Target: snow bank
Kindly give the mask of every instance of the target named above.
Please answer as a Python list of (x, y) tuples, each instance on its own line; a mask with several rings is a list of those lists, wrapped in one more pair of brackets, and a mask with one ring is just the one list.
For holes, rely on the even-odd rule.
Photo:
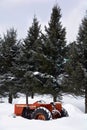
[(74, 115), (74, 117), (79, 114), (83, 114), (83, 112), (78, 108), (71, 104), (67, 104), (63, 106), (67, 111), (67, 112), (70, 114), (68, 115), (73, 117)]
[(71, 95), (64, 95), (63, 98), (63, 102), (62, 100), (63, 104), (71, 104), (75, 106), (81, 110), (83, 112), (85, 112), (85, 101), (84, 97), (79, 97), (81, 96), (75, 97), (74, 97)]

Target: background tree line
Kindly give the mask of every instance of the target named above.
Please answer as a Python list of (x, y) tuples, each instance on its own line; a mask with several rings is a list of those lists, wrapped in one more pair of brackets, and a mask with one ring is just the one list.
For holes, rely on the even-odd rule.
[(65, 27), (63, 27), (61, 20), (62, 15), (60, 7), (58, 5), (54, 5), (52, 9), (50, 20), (47, 27), (45, 25), (45, 33), (42, 32), (40, 23), (39, 22), (36, 16), (34, 16), (32, 23), (27, 32), (27, 35), (25, 39), (18, 40), (17, 37), (17, 32), (14, 28), (10, 28), (3, 36), (4, 37), (0, 37), (0, 96), (4, 96), (8, 95), (9, 99), (9, 103), (12, 103), (12, 99), (16, 96), (18, 92), (22, 92), (22, 93), (26, 94), (26, 103), (28, 103), (28, 96), (31, 96), (33, 98), (35, 93), (42, 94), (50, 94), (53, 96), (53, 100), (55, 101), (59, 100), (62, 96), (62, 94), (67, 93), (77, 95), (85, 95), (85, 112), (87, 112), (87, 11), (85, 16), (82, 21), (81, 25), (79, 26), (79, 30), (77, 35), (77, 39), (71, 43), (67, 45), (66, 36), (66, 31)]

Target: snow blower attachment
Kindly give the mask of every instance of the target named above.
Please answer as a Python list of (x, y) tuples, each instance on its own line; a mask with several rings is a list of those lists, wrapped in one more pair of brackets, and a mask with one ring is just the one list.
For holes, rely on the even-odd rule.
[(42, 101), (37, 101), (32, 104), (27, 104), (29, 105), (25, 104), (15, 104), (14, 109), (14, 114), (18, 116), (21, 116), (28, 119), (33, 119), (42, 120), (46, 120), (55, 119), (63, 117), (67, 117), (68, 115), (67, 111), (63, 108), (61, 103), (59, 102), (52, 102), (48, 104)]

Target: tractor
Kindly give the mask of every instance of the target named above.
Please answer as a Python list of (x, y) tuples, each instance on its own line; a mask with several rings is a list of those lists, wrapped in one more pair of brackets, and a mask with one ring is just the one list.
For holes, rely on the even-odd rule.
[(56, 119), (58, 118), (65, 117), (69, 116), (68, 115), (68, 112), (63, 108), (61, 103), (59, 102), (54, 102), (46, 103), (42, 100), (39, 101), (37, 101), (32, 104), (15, 104), (14, 109), (14, 114), (17, 116), (21, 116), (28, 119), (44, 120)]

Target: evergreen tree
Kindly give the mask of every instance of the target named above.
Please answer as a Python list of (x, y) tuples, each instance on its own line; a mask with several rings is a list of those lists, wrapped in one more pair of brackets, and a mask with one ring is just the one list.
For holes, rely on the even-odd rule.
[(47, 40), (46, 47), (46, 53), (49, 57), (49, 59), (51, 59), (53, 66), (52, 68), (54, 68), (50, 71), (52, 71), (51, 73), (55, 76), (57, 76), (63, 72), (63, 67), (65, 52), (65, 47), (66, 43), (65, 36), (66, 35), (65, 28), (63, 28), (60, 20), (61, 16), (61, 11), (60, 7), (58, 7), (57, 5), (53, 7), (51, 15), (50, 22), (48, 24), (48, 29), (46, 26), (46, 36)]
[(68, 45), (68, 50), (67, 55), (68, 61), (66, 62), (65, 69), (66, 71), (64, 80), (62, 84), (63, 86), (63, 91), (69, 93), (73, 95), (82, 95), (84, 92), (83, 85), (84, 87), (84, 81), (85, 81), (83, 68), (80, 62), (79, 55), (79, 49), (77, 44), (75, 43), (77, 42), (74, 42)]
[[(44, 37), (44, 43), (45, 41), (44, 48), (44, 52), (46, 59), (47, 57), (46, 62), (46, 66), (45, 71), (49, 74), (53, 76), (57, 79), (59, 75), (63, 73), (64, 71), (64, 63), (66, 43), (65, 34), (66, 36), (65, 27), (64, 29), (60, 20), (61, 18), (61, 10), (59, 6), (57, 5), (55, 5), (52, 10), (50, 21), (48, 24), (48, 27), (45, 27), (46, 35)], [(56, 94), (56, 89), (55, 92), (53, 95), (55, 96)]]
[[(85, 73), (86, 73), (87, 73), (87, 11), (86, 10), (86, 14), (82, 21), (81, 25), (80, 25), (78, 34), (77, 39), (78, 45), (79, 43), (80, 55), (80, 62), (82, 63)], [(87, 114), (87, 75), (86, 77), (87, 74), (85, 76), (85, 78), (86, 78), (84, 86), (85, 88), (84, 87), (85, 91), (85, 111)]]
[(35, 77), (34, 76), (34, 72), (37, 71), (38, 71), (38, 63), (36, 58), (36, 54), (37, 56), (40, 50), (40, 46), (41, 42), (40, 37), (40, 31), (41, 33), (39, 22), (38, 22), (36, 17), (34, 17), (33, 22), (31, 26), (32, 27), (29, 27), (28, 33), (26, 38), (24, 39), (24, 43), (22, 44), (22, 48), (20, 52), (19, 58), (16, 60), (19, 60), (19, 64), (16, 63), (16, 67), (15, 69), (20, 78), (20, 80), (19, 84), (22, 83), (22, 86), (21, 91), (26, 94), (26, 103), (28, 103), (28, 95), (31, 95), (33, 98), (33, 96), (36, 91), (36, 86), (39, 86), (40, 84), (39, 80)]
[(17, 43), (17, 35), (15, 30), (13, 29), (15, 28), (12, 28), (8, 30), (7, 31), (6, 35), (5, 33), (2, 39), (1, 52), (1, 58), (2, 58), (1, 62), (1, 66), (0, 71), (2, 75), (1, 81), (3, 81), (2, 84), (2, 86), (5, 88), (3, 89), (9, 93), (9, 103), (12, 103), (12, 98), (14, 93), (15, 87), (14, 81), (15, 77), (12, 70), (13, 64), (15, 62), (15, 58), (14, 60), (17, 50), (16, 52), (17, 48), (17, 45), (16, 47)]

